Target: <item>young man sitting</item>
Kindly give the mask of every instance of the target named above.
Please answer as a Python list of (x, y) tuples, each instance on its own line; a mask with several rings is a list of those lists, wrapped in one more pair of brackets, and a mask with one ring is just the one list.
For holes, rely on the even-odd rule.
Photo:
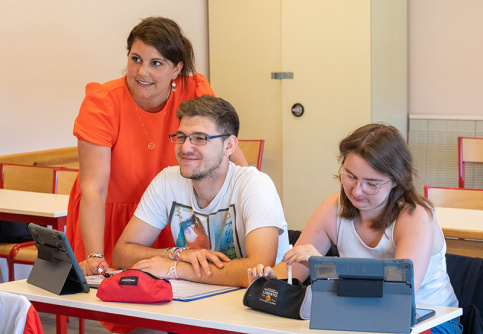
[[(278, 194), (270, 178), (253, 167), (239, 167), (229, 161), (229, 157), (236, 150), (239, 125), (238, 115), (231, 104), (219, 97), (203, 96), (181, 103), (177, 113), (180, 123), (178, 131), (170, 136), (179, 166), (166, 168), (155, 177), (145, 192), (134, 215), (126, 227), (114, 250), (113, 261), (115, 267), (140, 269), (161, 278), (177, 278), (206, 283), (246, 287), (247, 283), (246, 276), (247, 269), (261, 263), (267, 266), (272, 266), (279, 262), (288, 248), (287, 226)], [(162, 229), (169, 225), (177, 247), (164, 249), (150, 248)]]

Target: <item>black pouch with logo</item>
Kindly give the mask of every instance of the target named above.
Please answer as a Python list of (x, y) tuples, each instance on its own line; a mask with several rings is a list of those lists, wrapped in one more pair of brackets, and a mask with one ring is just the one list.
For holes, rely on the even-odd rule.
[(288, 284), (286, 279), (281, 280), (272, 278), (268, 279), (264, 277), (260, 277), (249, 286), (243, 298), (243, 304), (254, 309), (279, 316), (296, 319), (301, 319), (305, 320), (310, 318), (311, 300), (312, 296), (311, 291), (311, 286), (305, 286), (297, 279), (292, 279), (292, 285)]

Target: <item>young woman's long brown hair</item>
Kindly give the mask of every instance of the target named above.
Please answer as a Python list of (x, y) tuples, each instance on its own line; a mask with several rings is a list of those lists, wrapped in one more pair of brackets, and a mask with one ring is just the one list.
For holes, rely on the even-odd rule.
[[(395, 222), (401, 212), (405, 209), (409, 208), (409, 213), (413, 212), (417, 205), (421, 205), (432, 217), (432, 205), (428, 200), (418, 194), (414, 188), (413, 179), (415, 172), (409, 148), (399, 131), (394, 126), (378, 123), (372, 123), (359, 128), (341, 141), (339, 145), (339, 160), (343, 165), (348, 154), (353, 153), (361, 157), (376, 171), (391, 178), (394, 185), (389, 195), (386, 206), (379, 218), (373, 221), (372, 228), (376, 230), (385, 229)], [(353, 219), (359, 216), (359, 211), (350, 201), (345, 194), (341, 184), (340, 200), (341, 204), (341, 218)]]

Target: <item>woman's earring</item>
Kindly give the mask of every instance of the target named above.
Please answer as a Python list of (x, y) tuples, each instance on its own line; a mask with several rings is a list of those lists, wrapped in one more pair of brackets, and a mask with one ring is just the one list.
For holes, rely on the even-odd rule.
[(176, 84), (173, 80), (172, 85), (172, 91), (175, 92), (176, 90)]

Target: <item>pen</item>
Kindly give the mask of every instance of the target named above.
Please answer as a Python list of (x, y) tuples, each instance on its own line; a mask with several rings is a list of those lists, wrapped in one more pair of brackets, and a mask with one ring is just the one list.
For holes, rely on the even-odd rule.
[[(292, 285), (292, 265), (288, 265), (288, 278), (287, 280), (288, 284)], [(291, 243), (289, 246), (289, 251), (293, 247)]]
[(106, 278), (110, 277), (110, 274), (107, 273), (102, 270), (104, 269), (98, 266), (97, 269), (97, 270), (99, 273), (100, 274)]

